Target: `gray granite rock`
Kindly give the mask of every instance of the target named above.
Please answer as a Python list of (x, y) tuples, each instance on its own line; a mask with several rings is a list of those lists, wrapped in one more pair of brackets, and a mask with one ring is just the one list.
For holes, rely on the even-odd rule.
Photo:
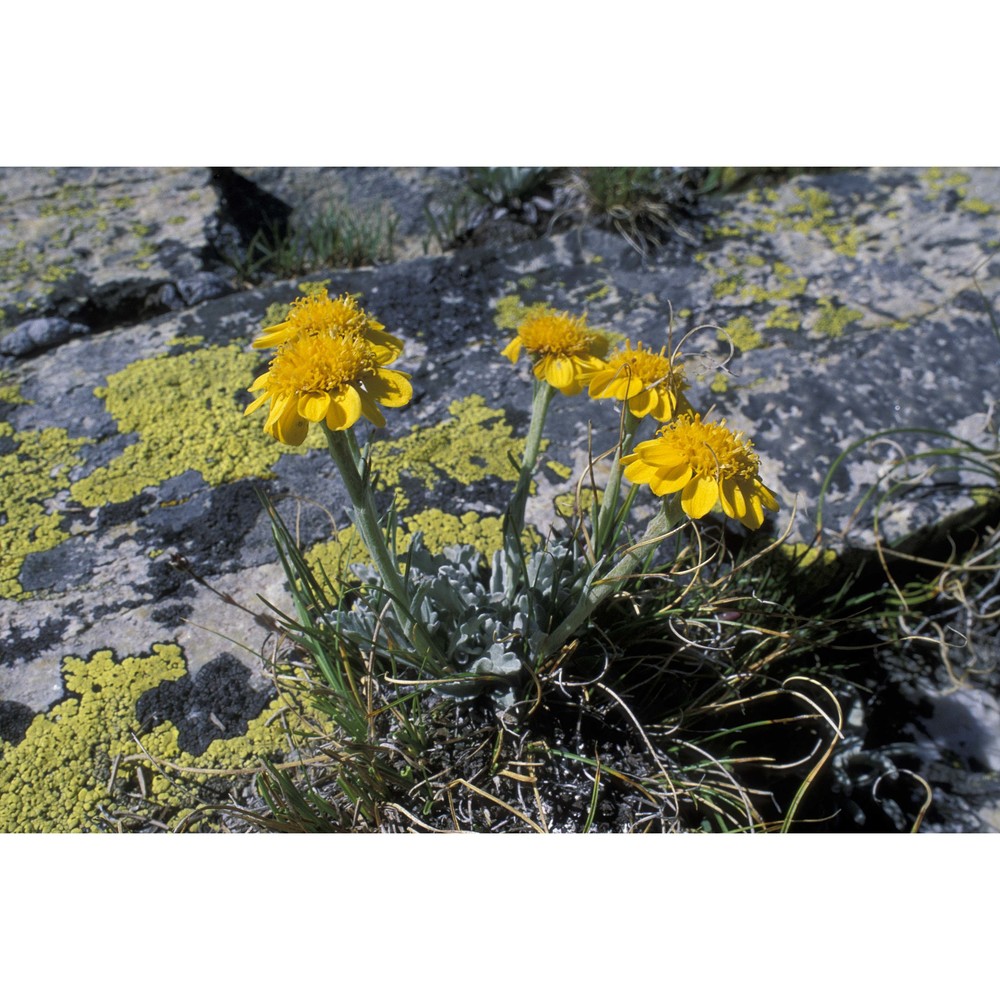
[(26, 318), (56, 315), (106, 327), (142, 314), (147, 297), (165, 283), (192, 278), (201, 272), (220, 223), (220, 202), (208, 169), (110, 168), (0, 168), (0, 335)]
[(59, 317), (47, 317), (27, 321), (19, 325), (0, 341), (0, 354), (16, 357), (22, 357), (58, 346), (74, 337), (87, 335), (91, 329), (83, 324), (70, 322)]

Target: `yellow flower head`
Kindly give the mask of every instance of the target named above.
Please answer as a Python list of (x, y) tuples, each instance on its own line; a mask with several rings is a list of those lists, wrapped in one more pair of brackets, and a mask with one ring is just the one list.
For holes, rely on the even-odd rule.
[(590, 377), (603, 367), (602, 358), (607, 346), (604, 336), (588, 328), (585, 316), (573, 316), (548, 309), (535, 309), (518, 328), (517, 336), (500, 352), (513, 363), (517, 362), (522, 348), (532, 355), (534, 362), (533, 372), (537, 378), (548, 383), (568, 396), (579, 393)]
[(376, 404), (391, 407), (403, 406), (411, 399), (412, 389), (408, 375), (383, 367), (396, 359), (402, 351), (402, 344), (396, 338), (385, 337), (382, 343), (356, 333), (347, 333), (334, 329), (320, 329), (306, 336), (297, 336), (281, 344), (267, 371), (255, 380), (249, 391), (264, 393), (246, 408), (247, 415), (268, 401), (271, 408), (263, 429), (285, 444), (298, 445), (304, 441), (310, 422), (325, 421), (330, 430), (343, 430), (353, 425), (362, 415), (378, 427), (384, 426), (385, 420)]
[(691, 411), (691, 407), (682, 392), (690, 386), (684, 378), (682, 365), (673, 365), (662, 348), (658, 355), (643, 347), (641, 340), (633, 350), (628, 340), (624, 348), (617, 349), (608, 357), (605, 368), (590, 379), (589, 393), (592, 398), (612, 398), (627, 401), (630, 412), (638, 419), (650, 414), (656, 421), (667, 422), (680, 413)]
[(354, 297), (345, 294), (332, 301), (324, 288), (294, 302), (288, 315), (284, 321), (264, 329), (263, 335), (254, 340), (252, 346), (258, 349), (274, 347), (301, 336), (307, 336), (324, 331), (360, 336), (382, 346), (394, 346), (401, 353), (403, 345), (401, 341), (384, 332), (385, 327), (359, 307)]
[(719, 503), (727, 516), (738, 520), (750, 529), (760, 528), (764, 518), (763, 508), (773, 511), (779, 510), (777, 500), (758, 478), (759, 460), (750, 441), (724, 427), (724, 423), (702, 423), (700, 415), (683, 414), (659, 430), (656, 438), (639, 444), (634, 453), (623, 458), (624, 477), (632, 483), (646, 483), (657, 496), (681, 491), (681, 508), (693, 519), (704, 517)]

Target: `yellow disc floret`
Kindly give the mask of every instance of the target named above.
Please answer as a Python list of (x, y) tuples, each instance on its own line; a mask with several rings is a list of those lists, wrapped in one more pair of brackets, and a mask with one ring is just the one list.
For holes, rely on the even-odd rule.
[(753, 451), (753, 443), (725, 427), (724, 423), (703, 423), (699, 415), (682, 414), (669, 424), (660, 429), (656, 438), (638, 445), (634, 453), (623, 458), (624, 477), (632, 483), (646, 483), (657, 496), (681, 492), (681, 508), (693, 519), (706, 516), (718, 502), (726, 515), (755, 530), (764, 522), (763, 508), (776, 512), (778, 501), (759, 479), (759, 459)]
[(391, 344), (401, 351), (403, 342), (384, 332), (384, 326), (366, 313), (357, 303), (354, 297), (346, 294), (332, 300), (324, 288), (294, 302), (285, 320), (264, 329), (263, 335), (254, 340), (252, 347), (262, 349), (278, 346), (290, 340), (303, 336), (308, 336), (324, 331), (337, 332), (345, 336), (353, 335), (365, 337), (373, 342), (385, 345)]

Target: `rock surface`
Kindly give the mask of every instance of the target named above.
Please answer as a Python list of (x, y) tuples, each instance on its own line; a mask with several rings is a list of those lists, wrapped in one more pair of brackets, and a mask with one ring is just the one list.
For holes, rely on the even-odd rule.
[[(244, 755), (266, 708), (267, 606), (287, 607), (267, 521), (254, 490), (262, 485), (307, 545), (335, 559), (348, 502), (316, 435), (301, 449), (283, 448), (262, 433), (260, 415), (241, 415), (264, 357), (249, 347), (269, 306), (296, 298), (301, 278), (244, 289), (226, 258), (262, 219), (312, 212), (329, 195), (398, 211), (408, 259), (374, 268), (314, 274), (335, 293), (350, 292), (407, 345), (398, 367), (413, 374), (414, 400), (372, 438), (385, 497), (395, 492), (406, 531), (423, 530), (433, 547), (460, 540), (495, 548), (512, 473), (507, 457), (527, 429), (531, 390), (529, 371), (499, 357), (526, 306), (539, 302), (588, 315), (591, 324), (652, 345), (683, 341), (696, 408), (710, 406), (752, 437), (762, 458), (762, 477), (783, 504), (766, 529), (793, 542), (819, 542), (836, 551), (873, 548), (877, 537), (918, 551), (947, 519), (995, 496), (995, 483), (982, 468), (934, 452), (958, 439), (996, 453), (1000, 339), (992, 322), (1000, 295), (1000, 170), (877, 170), (837, 173), (705, 203), (697, 249), (675, 240), (644, 259), (615, 234), (589, 226), (510, 244), (418, 257), (424, 199), (456, 184), (454, 171), (161, 170), (0, 170), (0, 365), (0, 456), (5, 496), (0, 528), (0, 747), (0, 769), (30, 785), (29, 754), (47, 775), (69, 763), (51, 756), (71, 718), (81, 761), (107, 742), (107, 727), (151, 735), (199, 766), (212, 746)], [(570, 492), (589, 455), (606, 449), (617, 429), (613, 408), (582, 397), (560, 397), (553, 408), (543, 479), (528, 518), (542, 529), (560, 520), (555, 501)], [(100, 781), (80, 778), (77, 797), (91, 812), (43, 797), (30, 809), (0, 792), (0, 829), (44, 829), (96, 825)], [(980, 699), (977, 718), (995, 717), (995, 701)]]

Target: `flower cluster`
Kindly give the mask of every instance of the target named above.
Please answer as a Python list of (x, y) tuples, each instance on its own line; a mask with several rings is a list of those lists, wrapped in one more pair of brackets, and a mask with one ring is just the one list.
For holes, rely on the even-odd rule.
[(515, 363), (523, 347), (532, 357), (536, 378), (570, 395), (587, 386), (592, 399), (614, 399), (625, 405), (632, 419), (631, 430), (647, 415), (662, 424), (655, 439), (638, 444), (632, 454), (619, 456), (626, 480), (648, 485), (657, 497), (679, 492), (682, 511), (697, 520), (718, 507), (729, 517), (754, 530), (764, 523), (764, 510), (777, 511), (777, 500), (759, 479), (759, 461), (750, 442), (727, 428), (724, 421), (706, 423), (692, 408), (684, 393), (691, 387), (685, 378), (682, 364), (667, 356), (665, 348), (656, 353), (639, 343), (633, 348), (629, 340), (606, 357), (607, 339), (587, 327), (586, 316), (575, 316), (546, 309), (532, 310), (502, 354)]
[[(352, 429), (362, 416), (380, 428), (386, 422), (379, 407), (401, 407), (413, 397), (409, 376), (388, 367), (400, 357), (404, 345), (346, 294), (332, 300), (324, 288), (293, 302), (284, 321), (267, 327), (253, 346), (275, 349), (267, 369), (249, 388), (258, 394), (245, 413), (270, 406), (263, 429), (285, 444), (302, 444), (311, 424), (321, 424), (350, 503), (351, 519), (375, 569), (360, 573), (365, 600), (326, 617), (341, 637), (352, 637), (358, 649), (377, 647), (390, 660), (408, 657), (424, 678), (431, 677), (452, 697), (475, 696), (485, 682), (501, 707), (512, 707), (523, 666), (542, 666), (582, 628), (602, 601), (632, 580), (649, 553), (684, 515), (697, 520), (717, 508), (750, 529), (759, 528), (778, 502), (760, 479), (758, 459), (750, 442), (721, 422), (707, 422), (694, 411), (685, 394), (691, 387), (675, 354), (626, 341), (612, 349), (605, 334), (588, 326), (587, 318), (541, 306), (531, 309), (501, 353), (515, 364), (523, 351), (530, 357), (535, 377), (531, 417), (516, 484), (504, 512), (502, 545), (488, 568), (483, 554), (461, 548), (433, 557), (412, 540), (401, 571), (397, 519), (380, 517), (366, 463)], [(566, 543), (552, 538), (534, 553), (524, 550), (525, 511), (544, 440), (542, 436), (548, 405), (558, 394), (577, 395), (586, 389), (593, 400), (615, 400), (622, 408), (621, 435), (605, 490), (592, 506), (585, 546), (576, 533)], [(647, 485), (656, 496), (678, 495), (677, 503), (663, 503), (636, 544), (624, 538), (636, 489), (621, 497), (621, 480)], [(662, 425), (654, 437), (633, 446), (633, 439), (646, 416)]]
[(253, 382), (249, 391), (263, 393), (245, 409), (248, 415), (267, 402), (271, 406), (263, 428), (284, 444), (298, 445), (304, 442), (310, 423), (324, 422), (331, 431), (347, 430), (362, 416), (380, 428), (386, 422), (378, 406), (399, 407), (409, 402), (413, 394), (408, 375), (385, 367), (401, 356), (403, 342), (385, 332), (384, 327), (361, 309), (351, 295), (330, 300), (326, 288), (294, 302), (285, 321), (267, 328), (252, 346), (259, 348), (278, 348), (266, 371)]

